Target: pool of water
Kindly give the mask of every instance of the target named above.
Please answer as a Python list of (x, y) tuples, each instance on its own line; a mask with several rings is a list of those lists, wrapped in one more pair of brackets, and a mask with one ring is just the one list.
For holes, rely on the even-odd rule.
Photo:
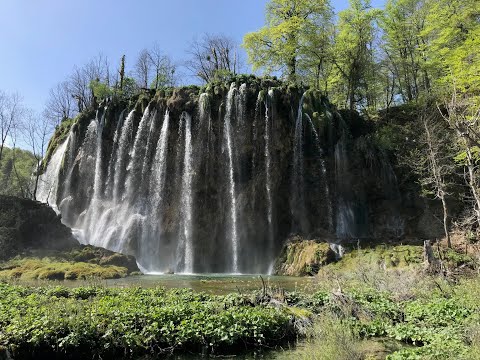
[[(307, 292), (313, 291), (316, 283), (315, 278), (307, 277), (265, 276), (255, 275), (236, 275), (214, 274), (190, 275), (182, 275), (178, 274), (170, 275), (148, 275), (132, 276), (120, 279), (108, 280), (104, 281), (104, 284), (109, 287), (127, 287), (134, 286), (149, 287), (182, 288), (188, 288), (213, 294), (220, 295), (236, 292), (242, 293), (262, 289), (264, 282), (267, 287), (272, 288), (283, 289), (289, 291), (295, 291), (295, 290)], [(78, 282), (74, 282), (78, 287)]]
[[(168, 289), (177, 288), (187, 288), (216, 295), (223, 295), (231, 293), (246, 293), (262, 289), (264, 284), (270, 290), (278, 290), (310, 292), (315, 291), (317, 280), (312, 277), (299, 277), (256, 275), (237, 275), (215, 274), (189, 275), (177, 274), (164, 274), (160, 275), (146, 275), (130, 276), (122, 279), (59, 281), (62, 286), (74, 287), (92, 285), (98, 285), (108, 287), (164, 287)], [(304, 346), (304, 342), (300, 342), (269, 350), (263, 350), (259, 352), (250, 352), (234, 355), (207, 357), (207, 359), (225, 359), (248, 360), (252, 359), (281, 360), (298, 359), (298, 351)], [(175, 354), (165, 359), (178, 360), (194, 360), (199, 359), (199, 355)], [(29, 285), (41, 285), (52, 284), (52, 281), (19, 281)], [(147, 356), (137, 360), (153, 360)]]

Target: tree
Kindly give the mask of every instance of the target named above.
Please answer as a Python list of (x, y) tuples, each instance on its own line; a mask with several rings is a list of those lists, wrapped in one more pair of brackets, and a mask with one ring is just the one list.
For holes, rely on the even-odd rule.
[(10, 95), (0, 90), (0, 163), (2, 160), (3, 150), (14, 130), (18, 126), (21, 119), (22, 114), (24, 110), (22, 105), (21, 100), (19, 95), (15, 93)]
[(315, 1), (305, 0), (272, 0), (267, 4), (266, 13), (266, 26), (259, 30), (245, 35), (243, 45), (247, 52), (249, 61), (253, 66), (254, 70), (264, 68), (267, 72), (283, 70), (289, 80), (296, 80), (298, 60), (309, 52), (317, 57), (317, 64), (323, 65), (324, 60), (321, 53), (315, 51), (321, 51), (328, 39), (329, 27), (332, 17), (332, 11), (328, 0), (319, 0)]
[(45, 108), (43, 115), (48, 118), (54, 123), (58, 125), (62, 121), (71, 118), (75, 115), (72, 102), (73, 100), (72, 95), (69, 90), (69, 84), (67, 81), (63, 81), (50, 90), (48, 99)]
[(120, 80), (119, 87), (120, 91), (123, 91), (125, 74), (125, 55), (122, 55), (120, 68), (119, 71)]
[(455, 132), (457, 136), (457, 143), (459, 147), (459, 151), (454, 160), (465, 168), (465, 180), (470, 190), (473, 200), (473, 209), (478, 227), (480, 230), (480, 134), (479, 130), (480, 116), (480, 107), (476, 98), (472, 96), (462, 95), (454, 88), (450, 99), (445, 101), (442, 108), (438, 108), (439, 112), (446, 121)]
[(334, 51), (335, 56), (333, 62), (335, 69), (335, 73), (331, 81), (334, 92), (334, 98), (338, 103), (342, 103), (341, 98), (344, 97), (344, 106), (352, 110), (374, 106), (375, 97), (372, 89), (375, 84), (376, 69), (374, 42), (376, 33), (375, 22), (379, 15), (379, 10), (371, 8), (369, 0), (350, 0), (350, 7), (339, 14), (338, 30), (336, 35)]
[(231, 74), (235, 75), (239, 68), (239, 63), (237, 47), (233, 40), (223, 35), (212, 35), (206, 34), (199, 40), (193, 41), (188, 52), (191, 56), (190, 60), (186, 62), (186, 66), (194, 76), (196, 76), (205, 82), (209, 82), (215, 79), (222, 79)]
[(147, 88), (152, 79), (151, 78), (152, 69), (152, 65), (149, 58), (149, 53), (147, 49), (143, 49), (140, 53), (135, 64), (134, 72), (137, 81), (140, 87)]
[(154, 44), (153, 48), (148, 51), (148, 55), (149, 61), (153, 68), (154, 72), (154, 79), (152, 84), (151, 82), (151, 87), (157, 90), (161, 87), (174, 86), (176, 81), (175, 76), (176, 72), (176, 68), (172, 61), (168, 56), (163, 54), (158, 44)]
[(101, 54), (88, 62), (87, 64), (80, 68), (75, 66), (72, 74), (69, 79), (69, 91), (71, 95), (77, 102), (77, 106), (78, 112), (80, 112), (87, 108), (91, 108), (94, 104), (95, 98), (93, 91), (90, 86), (92, 81), (104, 82), (108, 87), (110, 83), (110, 76), (108, 59)]
[(42, 162), (46, 152), (49, 139), (55, 129), (55, 125), (50, 118), (43, 116), (37, 116), (30, 111), (25, 117), (21, 126), (21, 130), (24, 140), (31, 151), (35, 160), (35, 169), (33, 183), (31, 190), (31, 196), (35, 201), (40, 180)]
[(455, 142), (451, 141), (453, 135), (451, 130), (441, 118), (435, 108), (430, 104), (424, 104), (418, 111), (418, 115), (414, 121), (414, 126), (418, 135), (415, 142), (415, 147), (405, 155), (401, 157), (400, 162), (410, 168), (417, 177), (422, 190), (423, 196), (441, 201), (443, 213), (443, 227), (448, 246), (451, 247), (449, 227), (451, 218), (449, 205), (447, 200), (451, 194), (456, 176), (456, 165), (453, 159), (457, 150)]
[(333, 20), (333, 12), (329, 10), (323, 14), (323, 19), (305, 33), (305, 37), (302, 43), (297, 66), (303, 78), (315, 88), (322, 91), (328, 95), (328, 82), (332, 72), (333, 66), (332, 62), (335, 30)]
[(423, 35), (429, 39), (429, 43), (424, 48), (427, 63), (429, 70), (433, 75), (437, 93), (450, 95), (454, 91), (459, 94), (478, 94), (480, 87), (480, 54), (478, 50), (480, 46), (480, 2), (476, 0), (426, 0), (429, 10)]
[(429, 91), (429, 77), (425, 67), (425, 59), (423, 49), (428, 40), (422, 34), (425, 27), (425, 21), (427, 14), (427, 9), (425, 5), (425, 0), (388, 0), (385, 10), (380, 19), (381, 26), (383, 30), (383, 40), (382, 49), (385, 54), (386, 60), (389, 64), (389, 68), (395, 83), (394, 95), (402, 97), (402, 102), (413, 101), (417, 101), (421, 91)]

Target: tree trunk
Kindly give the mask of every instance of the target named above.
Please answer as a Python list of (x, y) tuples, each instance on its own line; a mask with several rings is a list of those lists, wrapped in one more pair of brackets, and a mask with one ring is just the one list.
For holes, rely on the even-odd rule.
[(469, 176), (468, 183), (475, 201), (475, 205), (474, 209), (476, 216), (478, 225), (480, 226), (480, 195), (478, 190), (476, 186), (475, 176), (475, 172), (472, 153), (471, 154), (470, 148), (467, 143), (466, 147), (467, 161), (467, 167)]
[(443, 210), (443, 220), (444, 230), (447, 242), (447, 246), (450, 248), (452, 247), (451, 242), (451, 240), (448, 228), (449, 222), (448, 208), (446, 202), (445, 196), (442, 193), (441, 198)]
[(296, 80), (296, 57), (294, 56), (292, 56), (288, 62), (287, 66), (288, 70), (288, 80), (292, 82), (295, 82)]

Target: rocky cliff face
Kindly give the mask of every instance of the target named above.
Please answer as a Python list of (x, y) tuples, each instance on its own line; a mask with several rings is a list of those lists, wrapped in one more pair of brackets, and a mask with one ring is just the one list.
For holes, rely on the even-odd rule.
[(29, 250), (38, 249), (65, 250), (70, 249), (78, 244), (71, 234), (71, 230), (61, 223), (59, 216), (48, 206), (44, 204), (30, 200), (7, 196), (0, 196), (0, 260), (4, 260)]
[(416, 232), (416, 225), (409, 218), (418, 211), (414, 201), (402, 195), (387, 154), (375, 145), (371, 135), (374, 126), (354, 114), (340, 114), (321, 94), (288, 87), (278, 82), (249, 78), (240, 80), (228, 86), (219, 84), (202, 89), (196, 87), (176, 89), (171, 93), (160, 92), (153, 96), (142, 96), (134, 105), (113, 101), (102, 104), (96, 113), (84, 114), (74, 124), (67, 138), (52, 155), (40, 191), (44, 200), (57, 205), (66, 224), (78, 229), (83, 242), (134, 255), (143, 270), (151, 272), (221, 272), (262, 273), (271, 272), (276, 258), (289, 235), (298, 234), (304, 237), (320, 237), (326, 241), (338, 243), (358, 238), (397, 238)]

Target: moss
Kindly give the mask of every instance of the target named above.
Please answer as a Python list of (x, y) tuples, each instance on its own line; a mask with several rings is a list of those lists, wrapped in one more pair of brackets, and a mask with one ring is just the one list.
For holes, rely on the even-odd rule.
[(384, 245), (378, 245), (369, 248), (361, 249), (355, 249), (345, 254), (341, 260), (331, 266), (333, 270), (348, 271), (356, 269), (362, 266), (370, 266), (378, 268), (401, 268), (421, 263), (423, 260), (423, 246), (407, 245), (400, 245), (396, 246)]
[(102, 265), (80, 262), (75, 262), (59, 261), (48, 258), (39, 259), (31, 258), (13, 260), (4, 265), (0, 271), (0, 279), (43, 280), (67, 280), (99, 278), (104, 279), (125, 277), (127, 274), (127, 268), (118, 266), (108, 265)]
[(66, 119), (59, 124), (56, 128), (54, 134), (50, 140), (48, 145), (46, 154), (44, 158), (43, 167), (44, 168), (46, 167), (51, 157), (54, 153), (58, 146), (63, 143), (67, 137), (73, 125), (76, 121), (76, 119)]
[(313, 275), (317, 273), (319, 268), (325, 265), (333, 260), (334, 255), (328, 243), (319, 243), (312, 240), (306, 241), (296, 241), (288, 243), (284, 249), (280, 260), (282, 263), (277, 268), (279, 274), (294, 276)]

